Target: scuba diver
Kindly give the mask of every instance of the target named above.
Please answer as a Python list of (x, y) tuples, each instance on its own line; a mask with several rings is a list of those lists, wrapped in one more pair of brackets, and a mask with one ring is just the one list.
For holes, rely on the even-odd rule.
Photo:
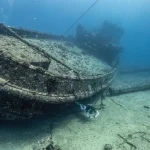
[(99, 116), (100, 113), (99, 112), (95, 107), (89, 104), (85, 105), (78, 102), (74, 102), (78, 105), (79, 105), (81, 110), (85, 112), (87, 117), (91, 119), (91, 118), (95, 118)]

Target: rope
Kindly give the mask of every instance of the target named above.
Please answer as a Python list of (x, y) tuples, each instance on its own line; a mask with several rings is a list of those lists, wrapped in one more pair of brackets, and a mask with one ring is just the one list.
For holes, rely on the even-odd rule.
[(81, 20), (82, 17), (95, 5), (99, 0), (96, 0), (83, 14), (69, 27), (64, 34), (65, 35), (69, 32), (72, 27), (74, 27), (75, 24), (80, 20)]

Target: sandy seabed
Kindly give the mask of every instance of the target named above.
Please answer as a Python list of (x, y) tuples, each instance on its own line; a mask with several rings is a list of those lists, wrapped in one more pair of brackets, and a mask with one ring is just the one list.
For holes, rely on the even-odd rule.
[[(150, 150), (150, 91), (146, 91), (142, 92), (139, 92), (112, 97), (111, 98), (107, 97), (104, 102), (105, 108), (100, 110), (100, 114), (97, 118), (91, 119), (84, 118), (81, 113), (74, 113), (68, 114), (62, 118), (58, 117), (52, 118), (48, 117), (48, 116), (40, 118), (35, 118), (31, 120), (19, 122), (1, 122), (0, 129), (0, 150), (32, 150), (33, 144), (42, 138), (50, 137), (51, 129), (51, 125), (52, 121), (54, 121), (52, 133), (52, 136), (54, 143), (59, 145), (62, 150), (103, 150), (105, 144), (111, 144), (113, 150)], [(96, 105), (100, 105), (100, 100), (96, 100)]]

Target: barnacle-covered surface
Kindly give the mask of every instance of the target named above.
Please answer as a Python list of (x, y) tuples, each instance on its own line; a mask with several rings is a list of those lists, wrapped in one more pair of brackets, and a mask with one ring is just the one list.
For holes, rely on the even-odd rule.
[(48, 61), (48, 59), (43, 56), (42, 55), (42, 54), (37, 53), (37, 52), (27, 45), (26, 44), (11, 36), (0, 35), (0, 50), (3, 54), (8, 56), (9, 57), (15, 58), (18, 61), (33, 62), (37, 62)]
[[(75, 43), (67, 41), (49, 40), (31, 39), (24, 39), (27, 40), (29, 42), (41, 47), (48, 53), (60, 60), (64, 63), (68, 65), (73, 69), (77, 71), (80, 75), (87, 75), (85, 76), (91, 75), (104, 74), (107, 72), (105, 71), (110, 71), (111, 67), (102, 61), (89, 54), (84, 50), (83, 49), (78, 47)], [(52, 60), (52, 62), (50, 66), (49, 71), (56, 66), (58, 68), (60, 68), (59, 71), (63, 70), (62, 66), (56, 62)], [(55, 71), (55, 69), (52, 70)]]

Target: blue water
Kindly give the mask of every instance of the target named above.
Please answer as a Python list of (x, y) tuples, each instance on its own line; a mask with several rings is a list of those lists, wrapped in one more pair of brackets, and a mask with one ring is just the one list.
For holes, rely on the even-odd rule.
[[(121, 66), (127, 67), (136, 66), (150, 66), (150, 59), (149, 61), (150, 53), (150, 0), (99, 0), (99, 2), (78, 22), (84, 25), (87, 30), (93, 31), (97, 30), (103, 22), (105, 20), (110, 21), (125, 29), (125, 33), (121, 41), (121, 45), (125, 48), (121, 56)], [(89, 6), (97, 0), (7, 0), (0, 0), (0, 21), (12, 26), (16, 26), (28, 28), (50, 33), (57, 34), (63, 34), (67, 29), (81, 14), (85, 12)], [(69, 34), (74, 34), (76, 26), (70, 30)]]
[[(32, 120), (19, 122), (0, 122), (0, 150), (31, 150), (27, 147), (38, 140), (40, 140), (48, 135), (50, 136), (53, 120), (58, 126), (58, 123), (62, 124), (62, 133), (56, 130), (56, 141), (62, 141), (61, 145), (65, 145), (65, 141), (69, 145), (70, 141), (74, 142), (79, 140), (83, 133), (83, 137), (81, 141), (81, 145), (90, 147), (95, 141), (96, 139), (98, 147), (106, 144), (100, 140), (106, 136), (114, 137), (113, 143), (117, 143), (115, 139), (118, 133), (123, 133), (123, 135), (128, 135), (131, 131), (136, 133), (149, 132), (150, 128), (149, 120), (150, 116), (149, 110), (150, 104), (149, 98), (150, 94), (148, 90), (147, 94), (141, 93), (133, 95), (128, 95), (124, 97), (114, 98), (116, 102), (125, 108), (125, 109), (108, 100), (106, 102), (106, 109), (100, 111), (100, 116), (94, 121), (84, 122), (81, 117), (77, 116), (73, 121), (70, 121), (73, 126), (71, 126), (67, 121), (63, 124), (63, 119), (59, 119), (46, 117), (36, 118)], [(121, 45), (124, 49), (121, 55), (120, 66), (123, 67), (150, 67), (150, 0), (99, 0), (89, 12), (70, 30), (68, 34), (75, 34), (77, 25), (82, 23), (86, 29), (92, 32), (97, 31), (105, 20), (112, 22), (120, 27), (124, 28), (125, 32), (121, 40)], [(2, 22), (8, 25), (18, 27), (22, 27), (59, 35), (64, 33), (70, 26), (73, 23), (97, 0), (0, 0), (0, 23)], [(137, 76), (138, 84), (146, 83), (149, 78), (149, 73), (145, 73), (142, 81), (142, 75)], [(130, 76), (124, 80), (120, 76), (119, 80), (125, 83), (132, 83), (135, 76)], [(136, 142), (136, 144), (144, 142), (148, 144), (150, 143), (143, 140), (140, 142)], [(60, 136), (57, 140), (57, 131)], [(123, 139), (118, 139), (121, 144)], [(71, 145), (74, 149), (76, 144)], [(91, 139), (90, 144), (87, 139)], [(112, 142), (108, 140), (105, 142)]]

